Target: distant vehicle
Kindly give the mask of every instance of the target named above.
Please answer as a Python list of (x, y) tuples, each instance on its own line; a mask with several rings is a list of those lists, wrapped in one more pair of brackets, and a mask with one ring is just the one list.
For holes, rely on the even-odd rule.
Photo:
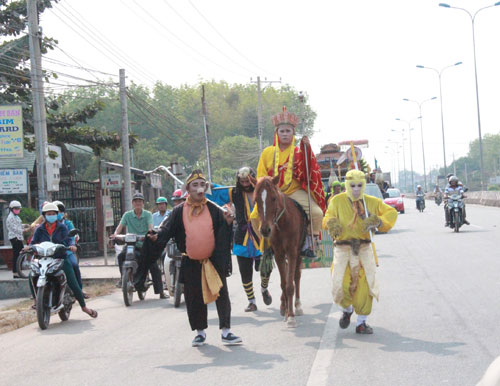
[(388, 198), (384, 199), (384, 203), (396, 209), (399, 213), (403, 214), (405, 213), (404, 202), (403, 197), (402, 197), (399, 189), (393, 188), (389, 188), (387, 192), (389, 196)]
[(382, 200), (383, 200), (383, 196), (378, 185), (374, 183), (367, 183), (366, 186), (365, 190), (365, 194), (367, 194), (378, 198)]

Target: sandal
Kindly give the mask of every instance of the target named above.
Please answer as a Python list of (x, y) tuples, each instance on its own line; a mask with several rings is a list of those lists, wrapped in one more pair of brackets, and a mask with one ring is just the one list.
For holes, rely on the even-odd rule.
[(91, 312), (88, 312), (82, 308), (82, 311), (86, 313), (91, 317), (95, 319), (98, 315), (97, 311), (94, 310), (89, 308), (87, 309)]

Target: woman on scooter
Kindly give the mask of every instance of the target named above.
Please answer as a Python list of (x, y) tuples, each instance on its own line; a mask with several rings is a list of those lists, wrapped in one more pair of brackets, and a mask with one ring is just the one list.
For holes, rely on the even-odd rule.
[[(47, 241), (58, 244), (62, 244), (66, 246), (70, 245), (70, 240), (68, 228), (63, 224), (57, 221), (57, 217), (59, 210), (57, 206), (53, 203), (46, 203), (42, 209), (42, 215), (44, 219), (43, 223), (37, 228), (29, 246)], [(69, 258), (65, 258), (63, 268), (69, 286), (81, 307), (82, 311), (86, 313), (93, 318), (96, 318), (98, 315), (97, 311), (89, 308), (86, 305), (83, 293), (76, 278), (74, 270)], [(34, 299), (35, 297), (34, 289), (32, 287), (31, 280), (29, 280), (30, 289)], [(70, 246), (70, 250), (74, 252), (77, 247)], [(24, 247), (24, 251), (28, 251), (30, 247)]]

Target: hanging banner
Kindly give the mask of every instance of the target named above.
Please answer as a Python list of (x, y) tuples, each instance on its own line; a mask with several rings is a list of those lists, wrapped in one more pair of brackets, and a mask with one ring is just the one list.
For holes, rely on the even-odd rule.
[(0, 108), (0, 159), (11, 158), (23, 158), (23, 133), (22, 110), (22, 105), (2, 105)]
[(28, 174), (27, 169), (0, 169), (0, 194), (26, 194), (28, 191)]

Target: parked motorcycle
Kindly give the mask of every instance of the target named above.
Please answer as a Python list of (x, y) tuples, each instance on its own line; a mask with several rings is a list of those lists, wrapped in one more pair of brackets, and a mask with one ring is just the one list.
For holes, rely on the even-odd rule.
[(168, 264), (166, 263), (167, 259), (165, 259), (164, 267), (165, 271), (165, 276), (169, 275), (171, 288), (169, 288), (169, 291), (174, 298), (174, 307), (179, 307), (181, 301), (181, 297), (183, 293), (183, 284), (179, 281), (181, 265), (182, 255), (179, 250), (178, 250), (174, 240), (170, 240), (166, 247), (166, 254), (170, 260)]
[[(67, 281), (66, 276), (63, 270), (64, 260), (66, 258), (69, 247), (63, 245), (50, 242), (42, 242), (31, 247), (28, 252), (32, 255), (32, 261), (31, 266), (32, 274), (30, 279), (36, 296), (36, 311), (38, 324), (42, 330), (47, 329), (50, 322), (50, 315), (57, 312), (62, 321), (68, 320), (71, 312), (72, 306), (74, 302), (70, 290), (67, 286)], [(70, 232), (70, 236), (76, 235), (78, 231), (74, 229)]]
[(454, 232), (459, 232), (460, 227), (464, 224), (463, 219), (463, 215), (464, 203), (462, 198), (460, 194), (452, 194), (448, 199), (448, 208), (450, 217), (450, 228), (454, 229)]
[[(135, 251), (137, 242), (144, 241), (145, 236), (128, 233), (124, 235), (116, 235), (114, 239), (117, 244), (125, 244), (126, 252), (126, 256), (122, 268), (122, 290), (124, 302), (127, 307), (132, 305), (133, 298), (133, 293), (135, 292), (134, 281), (134, 275), (138, 268), (138, 263), (136, 257), (136, 251)], [(136, 291), (140, 300), (144, 300), (145, 293), (149, 287), (149, 281), (147, 280), (145, 284), (145, 291)]]
[(425, 208), (425, 196), (423, 192), (421, 193), (417, 193), (416, 203), (417, 207), (417, 211), (418, 210), (421, 212), (423, 212)]

